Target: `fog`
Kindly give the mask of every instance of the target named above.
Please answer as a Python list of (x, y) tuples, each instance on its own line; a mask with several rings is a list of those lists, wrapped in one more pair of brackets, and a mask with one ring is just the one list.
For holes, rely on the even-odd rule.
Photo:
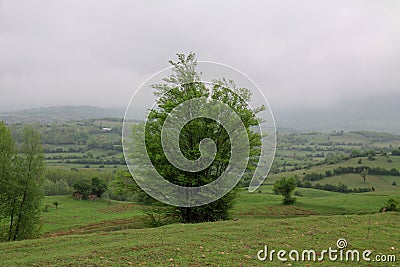
[(359, 101), (400, 94), (400, 1), (394, 1), (248, 1), (72, 1), (28, 1), (6, 0), (0, 2), (0, 107), (1, 111), (44, 106), (73, 105), (88, 105), (108, 107), (125, 107), (133, 93), (150, 75), (168, 66), (168, 60), (175, 59), (175, 53), (195, 52), (198, 59), (220, 62), (237, 68), (253, 79), (259, 86), (271, 104), (272, 110), (323, 109), (336, 106), (342, 102)]

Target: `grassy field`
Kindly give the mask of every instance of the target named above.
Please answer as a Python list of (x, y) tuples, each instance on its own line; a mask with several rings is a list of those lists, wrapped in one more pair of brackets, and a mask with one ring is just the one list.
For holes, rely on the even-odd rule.
[[(281, 205), (282, 196), (272, 194), (272, 186), (261, 186), (261, 193), (252, 193), (242, 190), (231, 213), (233, 219), (243, 219), (252, 217), (259, 218), (276, 218), (302, 216), (317, 215), (362, 214), (378, 212), (388, 198), (392, 197), (400, 201), (400, 191), (373, 192), (358, 194), (346, 194), (306, 188), (296, 188), (303, 196), (297, 198), (297, 202), (291, 206), (285, 206)], [(42, 232), (43, 236), (65, 235), (75, 233), (89, 233), (97, 231), (107, 231), (134, 228), (148, 228), (143, 210), (144, 206), (133, 203), (106, 200), (88, 201), (78, 201), (69, 196), (52, 196), (46, 198), (44, 204), (47, 208), (47, 212), (42, 212), (41, 218), (42, 222)], [(61, 202), (57, 209), (52, 203), (56, 201)]]
[[(274, 183), (279, 179), (283, 177), (288, 177), (296, 175), (301, 178), (304, 174), (309, 173), (315, 173), (324, 174), (328, 170), (332, 170), (339, 167), (344, 167), (351, 166), (355, 167), (360, 166), (379, 167), (387, 169), (395, 168), (400, 169), (400, 156), (390, 156), (390, 162), (386, 156), (376, 156), (374, 161), (369, 160), (365, 157), (361, 157), (362, 164), (358, 164), (358, 160), (361, 158), (353, 158), (333, 164), (325, 164), (318, 166), (314, 166), (308, 169), (303, 169), (294, 171), (278, 173), (279, 174), (270, 174), (264, 183), (270, 185)], [(383, 190), (387, 190), (391, 187), (387, 187), (394, 181), (398, 178), (394, 177), (393, 181), (387, 182), (386, 183), (386, 179), (379, 181), (379, 179), (375, 179), (376, 185), (371, 184), (376, 188), (382, 188)], [(340, 176), (347, 176), (345, 175), (339, 175), (331, 177), (332, 180), (339, 179), (347, 179)], [(325, 178), (317, 182), (322, 184), (327, 183), (332, 183), (326, 180), (330, 178)], [(362, 182), (362, 178), (359, 176), (353, 181), (359, 180)], [(357, 187), (367, 187), (363, 184)], [(349, 187), (353, 187), (351, 186), (348, 184)], [(367, 177), (367, 181), (369, 180)]]
[(182, 225), (175, 224), (152, 229), (125, 230), (113, 232), (99, 232), (94, 234), (78, 235), (72, 235), (0, 244), (2, 266), (360, 266), (395, 266), (395, 262), (391, 263), (347, 262), (331, 262), (327, 256), (324, 261), (314, 262), (289, 262), (282, 263), (276, 259), (272, 261), (262, 262), (257, 259), (258, 251), (264, 249), (265, 244), (272, 249), (278, 250), (283, 249), (288, 251), (294, 249), (299, 251), (313, 249), (319, 252), (330, 247), (336, 250), (336, 241), (341, 238), (345, 238), (348, 243), (347, 249), (357, 249), (361, 251), (368, 249), (372, 251), (371, 260), (377, 255), (394, 255), (398, 260), (400, 256), (400, 227), (398, 223), (400, 216), (397, 212), (380, 214), (356, 215), (313, 216), (285, 219), (246, 218), (233, 221)]
[[(142, 228), (146, 227), (143, 222), (143, 213), (138, 205), (132, 203), (128, 203), (113, 201), (102, 200), (92, 201), (80, 201), (74, 200), (69, 196), (53, 196), (45, 198), (44, 206), (48, 205), (47, 212), (42, 212), (41, 221), (42, 219), (42, 234), (46, 236), (59, 235), (64, 235), (74, 233), (86, 233), (98, 231), (105, 231), (118, 230), (132, 228)], [(57, 209), (52, 203), (56, 201), (61, 202)]]
[[(220, 222), (195, 224), (172, 224), (156, 228), (150, 228), (149, 220), (143, 211), (145, 207), (136, 203), (107, 200), (87, 201), (76, 201), (70, 196), (53, 196), (45, 198), (41, 215), (42, 228), (38, 239), (6, 243), (0, 243), (0, 267), (5, 266), (396, 266), (396, 262), (333, 262), (328, 259), (316, 262), (281, 262), (277, 260), (261, 262), (257, 258), (257, 252), (266, 246), (275, 250), (295, 250), (313, 249), (319, 252), (330, 247), (336, 250), (336, 240), (344, 237), (348, 243), (348, 249), (371, 250), (373, 259), (378, 255), (394, 255), (400, 262), (400, 213), (378, 213), (387, 199), (392, 198), (400, 201), (400, 176), (368, 175), (365, 184), (360, 174), (346, 174), (327, 177), (313, 183), (345, 184), (350, 188), (375, 187), (375, 192), (346, 194), (306, 188), (296, 188), (298, 194), (296, 204), (289, 206), (281, 205), (282, 197), (272, 194), (272, 184), (283, 176), (290, 177), (296, 175), (301, 179), (305, 173), (323, 173), (341, 166), (360, 166), (358, 157), (347, 160), (340, 159), (338, 163), (317, 165), (327, 159), (350, 154), (353, 149), (376, 150), (375, 161), (362, 156), (362, 166), (400, 169), (400, 157), (382, 154), (400, 146), (400, 136), (381, 133), (361, 132), (333, 133), (278, 134), (278, 149), (274, 164), (280, 173), (269, 175), (263, 186), (253, 194), (242, 189), (231, 213), (233, 220)], [(120, 122), (107, 120), (91, 120), (79, 122), (69, 122), (42, 127), (41, 131), (48, 142), (45, 146), (48, 170), (59, 170), (63, 173), (53, 172), (51, 177), (54, 181), (64, 174), (63, 179), (72, 185), (78, 175), (84, 177), (99, 176), (110, 182), (115, 170), (124, 166), (124, 162), (116, 160), (122, 157), (118, 141), (120, 137)], [(114, 128), (115, 132), (105, 134), (100, 130), (105, 126)], [(57, 209), (52, 203), (56, 201), (61, 202)], [(292, 171), (296, 167), (301, 170)]]
[[(77, 201), (68, 196), (60, 196), (46, 197), (44, 205), (48, 205), (47, 212), (42, 213), (42, 235), (39, 239), (0, 244), (1, 257), (0, 266), (358, 266), (358, 263), (332, 262), (327, 258), (319, 262), (290, 262), (282, 263), (277, 260), (262, 262), (257, 259), (257, 252), (267, 245), (272, 249), (298, 250), (313, 249), (317, 251), (331, 247), (336, 248), (336, 241), (340, 238), (345, 238), (349, 244), (348, 249), (372, 250), (374, 255), (394, 255), (400, 260), (400, 213), (376, 213), (390, 195), (400, 201), (400, 190), (376, 193), (346, 194), (303, 188), (296, 189), (304, 196), (297, 198), (297, 203), (292, 206), (281, 206), (281, 196), (273, 195), (271, 186), (262, 186), (260, 193), (241, 192), (232, 213), (233, 220), (222, 222), (194, 224), (175, 224), (149, 229), (140, 205), (131, 203), (102, 200), (92, 202), (88, 201)], [(363, 262), (360, 266), (395, 266), (395, 263), (369, 264)], [(55, 201), (62, 202), (57, 209), (51, 204)]]

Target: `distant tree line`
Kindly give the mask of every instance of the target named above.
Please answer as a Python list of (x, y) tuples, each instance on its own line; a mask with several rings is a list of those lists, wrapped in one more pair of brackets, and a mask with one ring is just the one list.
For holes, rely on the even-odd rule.
[(44, 183), (43, 187), (44, 189), (45, 195), (49, 196), (54, 195), (71, 195), (73, 191), (73, 186), (78, 182), (84, 180), (88, 181), (94, 177), (98, 177), (102, 180), (108, 185), (113, 179), (114, 175), (112, 171), (100, 171), (88, 169), (86, 170), (79, 170), (74, 168), (70, 169), (48, 168), (44, 174)]
[(316, 181), (321, 180), (327, 177), (335, 176), (345, 174), (360, 174), (364, 171), (368, 171), (368, 174), (377, 175), (381, 175), (400, 176), (400, 172), (399, 170), (395, 168), (387, 169), (380, 167), (358, 166), (354, 167), (352, 166), (344, 167), (340, 166), (340, 167), (335, 168), (332, 170), (328, 170), (324, 172), (326, 173), (314, 173), (316, 172), (308, 173), (304, 174), (303, 179), (305, 181)]
[(339, 185), (328, 184), (322, 185), (318, 183), (313, 185), (311, 182), (307, 181), (300, 181), (299, 179), (297, 187), (301, 187), (306, 188), (311, 188), (328, 191), (334, 192), (345, 193), (358, 193), (369, 192), (373, 190), (370, 188), (348, 188), (348, 186), (342, 183), (337, 184)]

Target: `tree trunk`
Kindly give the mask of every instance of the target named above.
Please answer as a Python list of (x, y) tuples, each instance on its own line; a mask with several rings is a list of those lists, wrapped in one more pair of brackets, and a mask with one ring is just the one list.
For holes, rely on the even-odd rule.
[(13, 239), (13, 241), (16, 241), (18, 236), (18, 233), (20, 228), (22, 213), (22, 209), (25, 203), (27, 192), (25, 189), (24, 193), (23, 198), (21, 203), (17, 221), (15, 233)]
[(8, 241), (11, 241), (12, 233), (13, 224), (14, 220), (15, 205), (16, 199), (15, 201), (15, 196), (13, 200), (13, 205), (11, 206), (13, 206), (11, 214), (10, 222), (9, 231), (8, 237)]

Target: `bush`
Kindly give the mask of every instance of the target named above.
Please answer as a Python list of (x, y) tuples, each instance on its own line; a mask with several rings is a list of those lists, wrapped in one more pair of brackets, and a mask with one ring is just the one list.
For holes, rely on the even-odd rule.
[(88, 199), (89, 195), (93, 195), (97, 197), (98, 198), (100, 198), (102, 194), (106, 191), (108, 186), (107, 185), (104, 180), (103, 180), (98, 177), (93, 177), (90, 182), (86, 180), (81, 180), (74, 184), (73, 189), (74, 189), (73, 196), (79, 196), (83, 199)]
[(84, 180), (82, 180), (77, 182), (73, 185), (74, 192), (73, 193), (74, 197), (75, 196), (78, 194), (82, 196), (82, 199), (87, 199), (89, 194), (91, 193), (91, 185), (88, 181)]
[(393, 150), (392, 153), (393, 156), (400, 156), (400, 149), (395, 149), (397, 150)]
[(293, 177), (289, 178), (283, 177), (283, 178), (275, 182), (274, 186), (273, 187), (273, 191), (276, 195), (280, 194), (284, 196), (282, 204), (287, 205), (294, 204), (296, 200), (292, 195), (292, 194), (298, 183), (297, 179)]
[(386, 205), (381, 208), (380, 212), (391, 211), (399, 211), (398, 204), (399, 206), (399, 201), (396, 200), (392, 198), (389, 198), (386, 202), (385, 204)]
[(98, 177), (93, 177), (91, 180), (91, 194), (95, 195), (99, 198), (100, 198), (102, 194), (106, 191), (108, 187), (106, 183), (101, 179)]
[(46, 179), (43, 186), (44, 190), (46, 196), (59, 195), (67, 195), (71, 194), (72, 190), (70, 186), (68, 184), (64, 179), (54, 181), (54, 182), (48, 179)]
[(178, 221), (174, 214), (173, 209), (172, 211), (171, 207), (161, 205), (157, 206), (143, 206), (141, 210), (145, 215), (145, 222), (148, 226), (153, 228), (158, 227), (176, 222)]
[(315, 181), (323, 179), (325, 177), (321, 174), (313, 173), (307, 173), (309, 174), (305, 174), (303, 178), (304, 181)]
[(395, 168), (393, 168), (389, 170), (389, 174), (395, 176), (399, 176), (400, 174), (399, 170)]

